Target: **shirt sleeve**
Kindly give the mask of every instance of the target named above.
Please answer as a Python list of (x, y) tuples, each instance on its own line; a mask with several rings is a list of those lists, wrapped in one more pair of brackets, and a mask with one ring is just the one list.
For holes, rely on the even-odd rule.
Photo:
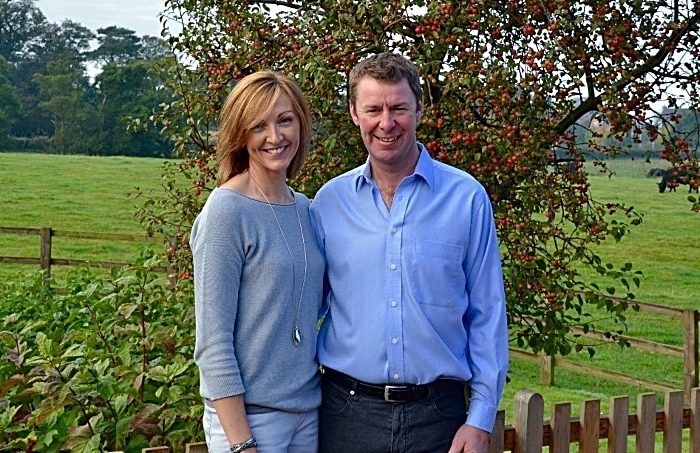
[(467, 281), (467, 290), (469, 294), (469, 307), (464, 317), (464, 325), (468, 335), (467, 360), (473, 376), (469, 382), (471, 390), (467, 424), (491, 432), (495, 421), (499, 403), (505, 383), (508, 365), (508, 340), (505, 297), (499, 247), (491, 204), (486, 194), (483, 190), (481, 195), (475, 198), (475, 202), (473, 207), (468, 251), (464, 265)]
[(196, 339), (194, 359), (200, 370), (202, 396), (213, 400), (245, 393), (234, 345), (235, 325), (238, 308), (239, 284), (244, 258), (240, 241), (240, 225), (235, 226), (233, 207), (224, 202), (213, 200), (209, 197), (212, 204), (195, 224), (191, 238), (194, 269)]

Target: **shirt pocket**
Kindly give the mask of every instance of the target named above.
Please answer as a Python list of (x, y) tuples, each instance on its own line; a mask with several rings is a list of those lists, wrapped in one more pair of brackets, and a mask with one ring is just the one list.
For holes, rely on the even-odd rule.
[(458, 301), (463, 300), (466, 289), (466, 280), (462, 265), (464, 257), (464, 246), (439, 242), (417, 239), (414, 243), (412, 256), (409, 265), (409, 273), (408, 277), (413, 297), (420, 303), (428, 305), (445, 306), (452, 306)]

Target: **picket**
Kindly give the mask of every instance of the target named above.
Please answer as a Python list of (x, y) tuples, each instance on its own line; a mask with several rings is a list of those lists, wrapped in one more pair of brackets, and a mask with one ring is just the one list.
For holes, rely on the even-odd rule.
[[(684, 407), (684, 391), (680, 390), (665, 392), (663, 409), (657, 409), (656, 393), (638, 394), (636, 413), (629, 413), (629, 396), (615, 396), (610, 399), (610, 415), (600, 415), (600, 400), (586, 400), (581, 403), (581, 415), (579, 419), (571, 419), (571, 402), (552, 404), (551, 420), (544, 420), (544, 401), (540, 394), (526, 390), (517, 391), (514, 401), (513, 425), (505, 427), (505, 411), (499, 411), (494, 429), (490, 437), (488, 453), (541, 453), (546, 446), (550, 453), (568, 453), (572, 451), (583, 453), (599, 453), (601, 440), (607, 440), (607, 453), (627, 453), (629, 436), (636, 436), (636, 453), (651, 453), (655, 452), (656, 432), (663, 433), (663, 453), (697, 452), (700, 445), (700, 387), (691, 389), (691, 404)], [(207, 447), (203, 441), (186, 445), (186, 453), (207, 453)], [(145, 448), (142, 453), (169, 453), (168, 447)], [(683, 446), (683, 431), (688, 430), (688, 445)]]

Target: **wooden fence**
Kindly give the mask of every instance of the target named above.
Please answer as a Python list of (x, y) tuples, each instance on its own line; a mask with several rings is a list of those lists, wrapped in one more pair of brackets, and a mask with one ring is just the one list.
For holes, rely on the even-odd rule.
[[(581, 403), (580, 418), (571, 418), (571, 402), (552, 404), (549, 420), (545, 419), (543, 398), (540, 394), (521, 389), (514, 397), (513, 424), (505, 427), (505, 411), (499, 411), (494, 429), (490, 437), (488, 453), (534, 453), (543, 451), (543, 447), (547, 447), (550, 453), (567, 453), (575, 450), (581, 453), (598, 453), (602, 449), (608, 453), (627, 453), (632, 443), (630, 437), (634, 438), (634, 452), (639, 453), (654, 453), (657, 445), (657, 433), (662, 433), (660, 443), (664, 453), (700, 453), (700, 388), (692, 388), (690, 404), (683, 405), (683, 391), (670, 391), (665, 393), (663, 409), (657, 408), (657, 394), (647, 393), (638, 395), (636, 413), (629, 413), (629, 398), (625, 396), (611, 397), (609, 404), (609, 415), (600, 415), (600, 400), (586, 400)], [(206, 445), (200, 442), (186, 445), (186, 453), (207, 453)], [(144, 448), (143, 453), (169, 453), (169, 447)], [(687, 429), (687, 442), (683, 439)]]
[[(698, 324), (700, 317), (696, 309), (676, 309), (644, 302), (634, 301), (640, 310), (666, 316), (681, 318), (683, 326), (683, 348), (628, 336), (621, 336), (635, 349), (683, 358), (684, 367), (684, 400), (689, 403), (691, 389), (699, 385), (699, 340)], [(662, 392), (673, 390), (677, 387), (596, 367), (587, 366), (567, 360), (546, 355), (538, 355), (511, 347), (510, 351), (512, 356), (531, 361), (541, 361), (541, 384), (549, 386), (554, 385), (554, 371), (556, 367), (587, 374), (651, 390)], [(572, 328), (573, 333), (582, 335), (604, 341), (610, 341), (603, 332), (592, 330), (584, 333), (582, 329)], [(609, 298), (615, 301), (621, 299)]]
[[(162, 242), (163, 239), (133, 234), (119, 234), (84, 232), (64, 231), (54, 230), (50, 228), (16, 228), (0, 227), (0, 234), (17, 235), (32, 235), (40, 237), (39, 250), (39, 257), (22, 257), (0, 256), (0, 263), (10, 263), (28, 265), (37, 265), (49, 275), (53, 265), (69, 266), (87, 265), (92, 267), (115, 268), (130, 264), (106, 261), (96, 262), (85, 260), (53, 258), (52, 253), (52, 238), (57, 237), (79, 239), (130, 242)], [(166, 267), (156, 267), (155, 272), (169, 272)]]

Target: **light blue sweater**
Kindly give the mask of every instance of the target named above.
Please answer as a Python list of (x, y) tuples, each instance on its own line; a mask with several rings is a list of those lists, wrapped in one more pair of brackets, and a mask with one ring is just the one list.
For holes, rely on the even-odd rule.
[[(217, 188), (210, 195), (202, 211), (194, 223), (190, 240), (194, 265), (196, 334), (195, 361), (200, 371), (200, 395), (211, 400), (242, 394), (246, 404), (294, 412), (312, 410), (320, 405), (320, 379), (316, 358), (317, 322), (321, 305), (324, 261), (311, 228), (309, 217), (309, 201), (303, 194), (295, 193), (296, 203), (288, 205), (271, 204), (284, 233), (289, 250), (269, 205), (229, 189)], [(301, 341), (295, 348), (292, 339), (302, 283), (304, 287), (298, 318)], [(299, 211), (306, 246), (307, 262), (306, 280), (304, 284), (304, 250), (295, 208)], [(290, 256), (290, 249), (294, 259), (294, 266)]]

